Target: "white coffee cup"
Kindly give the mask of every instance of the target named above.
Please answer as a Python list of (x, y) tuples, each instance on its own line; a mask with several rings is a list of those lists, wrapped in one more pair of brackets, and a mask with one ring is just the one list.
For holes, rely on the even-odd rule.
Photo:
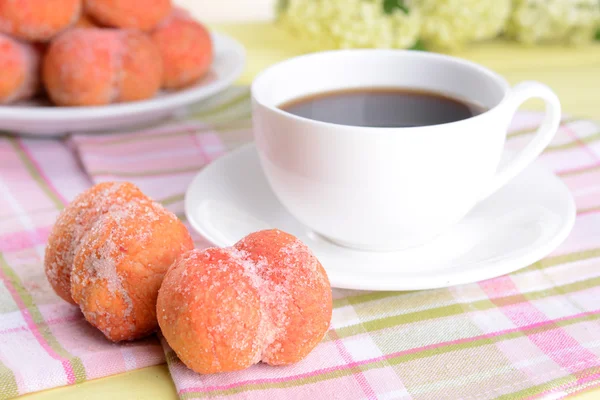
[[(359, 249), (385, 251), (411, 247), (431, 240), (459, 221), (480, 201), (496, 191), (517, 175), (539, 155), (555, 135), (561, 118), (561, 108), (557, 96), (545, 85), (535, 82), (523, 82), (511, 88), (505, 79), (480, 65), (454, 57), (426, 52), (387, 50), (342, 50), (305, 55), (279, 63), (263, 71), (252, 84), (254, 135), (262, 167), (272, 189), (285, 208), (302, 223), (315, 232), (341, 245)], [(399, 87), (437, 92), (483, 106), (488, 111), (468, 119), (433, 126), (389, 128), (348, 126), (322, 122), (293, 115), (278, 108), (282, 103), (309, 95), (343, 89), (376, 87)], [(529, 144), (507, 163), (500, 165), (509, 124), (518, 107), (529, 98), (542, 98), (546, 104), (546, 115), (542, 125)]]

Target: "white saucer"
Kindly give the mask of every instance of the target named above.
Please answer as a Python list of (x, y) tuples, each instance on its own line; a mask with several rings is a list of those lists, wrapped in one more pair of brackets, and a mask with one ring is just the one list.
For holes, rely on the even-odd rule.
[(186, 215), (193, 228), (208, 240), (218, 246), (230, 246), (250, 232), (268, 228), (277, 228), (295, 235), (309, 246), (322, 263), (334, 287), (367, 290), (414, 290), (444, 287), (484, 280), (506, 274), (530, 265), (546, 256), (566, 239), (574, 224), (576, 210), (571, 194), (559, 179), (538, 164), (531, 166), (504, 188), (481, 203), (460, 223), (434, 241), (420, 247), (396, 252), (379, 253), (354, 250), (338, 246), (315, 234), (295, 220), (279, 202), (271, 190), (261, 169), (255, 147), (251, 143), (219, 159), (201, 171), (189, 186), (185, 200)]
[(164, 92), (149, 100), (100, 106), (80, 107), (60, 107), (52, 106), (42, 100), (34, 100), (14, 105), (0, 106), (0, 129), (10, 132), (36, 136), (56, 136), (74, 132), (78, 133), (122, 129), (152, 122), (173, 115), (182, 107), (210, 97), (229, 87), (242, 73), (245, 62), (245, 51), (241, 44), (227, 36), (220, 34), (212, 34), (215, 58), (206, 77), (191, 87), (171, 92)]

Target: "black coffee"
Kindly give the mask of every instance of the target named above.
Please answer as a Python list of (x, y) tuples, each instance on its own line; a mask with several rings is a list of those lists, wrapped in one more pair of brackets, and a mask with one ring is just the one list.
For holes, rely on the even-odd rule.
[(369, 127), (410, 127), (434, 125), (453, 122), (473, 117), (486, 111), (483, 107), (446, 96), (440, 93), (394, 88), (363, 88), (361, 89), (343, 90), (321, 93), (293, 100), (283, 104), (279, 108), (292, 114), (310, 119), (336, 124)]

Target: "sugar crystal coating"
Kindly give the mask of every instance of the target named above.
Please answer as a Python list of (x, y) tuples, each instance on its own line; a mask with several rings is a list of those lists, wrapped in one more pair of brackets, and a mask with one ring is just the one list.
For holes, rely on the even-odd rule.
[(153, 97), (159, 89), (162, 76), (162, 63), (157, 48), (147, 36), (140, 32), (128, 30), (93, 28), (74, 28), (53, 40), (44, 59), (42, 71), (43, 80), (49, 95), (55, 104), (66, 106), (80, 106), (103, 105), (118, 102), (144, 99)]
[(195, 21), (186, 13), (177, 8), (171, 15), (159, 24), (152, 34), (152, 39), (158, 48), (163, 61), (164, 71), (162, 81), (162, 87), (168, 89), (176, 89), (188, 86), (193, 84), (206, 75), (212, 63), (214, 57), (212, 40), (209, 32), (203, 25)]
[(120, 91), (117, 102), (126, 102), (147, 99), (155, 96), (160, 87), (163, 74), (163, 64), (160, 57), (160, 53), (158, 49), (147, 35), (137, 34), (129, 34), (124, 36), (125, 47), (127, 50), (123, 55)]
[(61, 32), (76, 22), (80, 15), (82, 7), (82, 0), (0, 0), (0, 31), (25, 40), (34, 41), (48, 41)]
[(58, 295), (65, 300), (75, 304), (71, 296), (71, 284), (70, 280), (73, 261), (76, 252), (85, 234), (102, 214), (106, 213), (112, 206), (122, 206), (136, 199), (141, 199), (145, 197), (138, 188), (128, 182), (104, 182), (96, 185), (78, 195), (59, 215), (49, 236), (44, 259), (45, 271), (50, 284)]
[(99, 21), (104, 25), (113, 27), (138, 29), (144, 31), (149, 31), (155, 27), (159, 22), (169, 14), (172, 8), (171, 0), (85, 0), (85, 9), (93, 18)]
[(157, 305), (157, 315), (163, 335), (182, 361), (191, 369), (200, 373), (210, 373), (242, 370), (260, 361), (273, 365), (285, 365), (300, 361), (318, 344), (329, 327), (332, 306), (331, 291), (327, 275), (318, 261), (306, 246), (293, 236), (278, 230), (268, 230), (251, 234), (232, 247), (223, 249), (194, 250), (183, 255), (168, 272), (159, 293)]
[(40, 55), (38, 50), (31, 44), (14, 39), (7, 35), (0, 33), (0, 104), (6, 104), (11, 103), (31, 97), (39, 89), (39, 61)]
[(74, 257), (71, 279), (72, 298), (79, 304), (86, 319), (104, 333), (106, 337), (114, 341), (129, 340), (140, 338), (154, 332), (158, 327), (156, 319), (156, 298), (165, 273), (177, 256), (194, 247), (186, 227), (171, 213), (158, 204), (146, 198), (110, 208), (108, 212), (102, 215), (86, 233)]
[(179, 255), (193, 248), (193, 243), (188, 231), (176, 216), (146, 196), (132, 183), (107, 182), (96, 185), (81, 194), (62, 211), (50, 235), (44, 261), (47, 278), (58, 295), (67, 301), (79, 305), (86, 319), (112, 341), (131, 340), (146, 336), (157, 329), (156, 312), (156, 296), (167, 269)]
[(247, 260), (257, 266), (256, 273), (268, 286), (262, 299), (265, 303), (271, 319), (280, 330), (263, 353), (262, 361), (272, 365), (286, 365), (303, 359), (318, 343), (328, 329), (331, 317), (331, 290), (327, 276), (322, 266), (306, 245), (293, 236), (278, 230), (267, 230), (248, 235), (234, 246), (237, 250), (247, 254)]

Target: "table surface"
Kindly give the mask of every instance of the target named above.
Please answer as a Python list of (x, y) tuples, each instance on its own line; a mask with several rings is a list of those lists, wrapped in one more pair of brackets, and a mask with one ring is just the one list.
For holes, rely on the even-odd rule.
[[(580, 48), (550, 47), (526, 47), (504, 42), (493, 42), (471, 46), (454, 55), (480, 63), (505, 76), (511, 84), (534, 79), (549, 85), (560, 97), (563, 109), (567, 113), (600, 120), (600, 42)], [(59, 388), (32, 394), (22, 397), (31, 400), (110, 399), (114, 400), (127, 399), (177, 399), (175, 388), (171, 380), (166, 365), (160, 365), (110, 377), (100, 379), (69, 387)], [(249, 84), (255, 75), (270, 64), (301, 54), (304, 49), (285, 33), (270, 24), (262, 23), (251, 24), (217, 25), (212, 29), (232, 36), (241, 42), (247, 49), (247, 65), (245, 71), (239, 81), (240, 84)], [(574, 396), (579, 400), (600, 399), (600, 388)], [(542, 104), (533, 102), (524, 106), (528, 108), (539, 108)]]

